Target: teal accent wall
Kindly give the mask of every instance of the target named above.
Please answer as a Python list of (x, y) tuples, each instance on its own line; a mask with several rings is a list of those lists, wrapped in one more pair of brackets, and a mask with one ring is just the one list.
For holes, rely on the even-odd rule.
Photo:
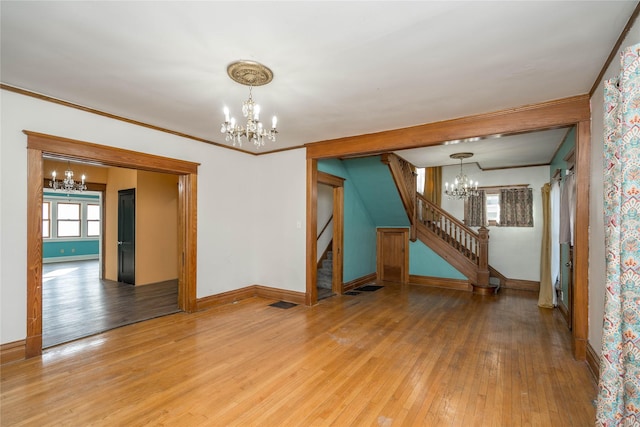
[(567, 164), (564, 159), (570, 151), (575, 148), (576, 140), (576, 130), (574, 126), (567, 135), (565, 139), (551, 161), (550, 166), (550, 177), (553, 177), (554, 172), (558, 169), (562, 169), (562, 175), (564, 178), (565, 172), (567, 169)]
[[(563, 178), (566, 174), (567, 168), (567, 163), (564, 159), (571, 150), (575, 149), (576, 139), (576, 128), (574, 126), (567, 135), (551, 162), (550, 167), (550, 177), (552, 177), (557, 169), (561, 169), (561, 175)], [(562, 301), (565, 307), (569, 307), (569, 275), (570, 269), (566, 265), (570, 258), (570, 244), (560, 244), (560, 261), (561, 277), (560, 284), (562, 291)]]
[(86, 239), (74, 241), (56, 241), (58, 240), (48, 241), (45, 239), (43, 242), (43, 258), (50, 258), (63, 257), (93, 255), (99, 256), (99, 239)]
[[(409, 227), (410, 224), (388, 166), (380, 161), (379, 155), (371, 157), (343, 160), (334, 159), (318, 160), (318, 170), (326, 173), (345, 178), (344, 191), (344, 264), (343, 281), (347, 282), (375, 272), (376, 268), (377, 227)], [(410, 274), (416, 275), (458, 279), (466, 278), (442, 258), (421, 242), (410, 242)]]
[(414, 242), (410, 242), (409, 267), (409, 273), (412, 275), (425, 276), (465, 280), (467, 278), (450, 264), (422, 242), (418, 240)]
[(98, 195), (82, 193), (75, 194), (73, 193), (68, 194), (64, 192), (49, 191), (45, 190), (42, 195), (45, 197), (61, 197), (69, 199), (89, 199), (98, 201), (101, 197)]
[(363, 202), (377, 227), (409, 227), (410, 223), (388, 166), (381, 161), (379, 156), (351, 159), (343, 162)]
[(327, 173), (344, 178), (344, 235), (343, 258), (343, 281), (347, 282), (376, 272), (376, 227), (363, 202), (353, 180), (345, 167), (343, 161), (335, 159), (318, 160), (318, 170)]

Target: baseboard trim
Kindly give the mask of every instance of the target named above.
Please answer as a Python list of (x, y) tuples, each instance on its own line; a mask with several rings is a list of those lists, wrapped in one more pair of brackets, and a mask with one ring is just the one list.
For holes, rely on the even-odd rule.
[(246, 287), (209, 296), (197, 299), (196, 304), (196, 311), (206, 310), (221, 305), (230, 303), (257, 296), (265, 298), (280, 300), (301, 304), (305, 303), (306, 293), (269, 287), (261, 285), (251, 285)]
[(298, 304), (305, 304), (306, 294), (302, 292), (287, 290), (259, 285), (254, 285), (255, 291), (255, 295), (260, 297), (279, 300), (290, 302)]
[(596, 352), (589, 342), (587, 342), (586, 351), (586, 360), (590, 371), (594, 378), (597, 384), (599, 380), (599, 357)]
[(409, 275), (409, 283), (412, 284), (423, 286), (442, 288), (458, 290), (471, 292), (473, 290), (469, 280), (425, 276), (413, 275)]
[(64, 262), (76, 261), (91, 260), (99, 260), (99, 254), (89, 254), (87, 255), (66, 256), (43, 258), (42, 263), (45, 264)]
[(375, 281), (377, 277), (375, 272), (370, 274), (369, 274), (353, 280), (342, 284), (342, 291), (343, 293), (353, 289), (369, 283)]
[(536, 292), (539, 292), (540, 286), (540, 282), (538, 281), (523, 280), (515, 279), (507, 279), (502, 287), (506, 289), (520, 290)]
[(246, 287), (200, 298), (196, 299), (196, 311), (206, 310), (216, 306), (235, 302), (255, 296), (255, 291), (253, 286)]
[(0, 365), (20, 360), (24, 360), (26, 357), (26, 340), (20, 340), (0, 345)]

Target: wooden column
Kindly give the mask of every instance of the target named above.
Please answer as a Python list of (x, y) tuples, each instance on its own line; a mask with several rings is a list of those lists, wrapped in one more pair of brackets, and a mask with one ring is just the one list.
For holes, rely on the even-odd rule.
[(494, 288), (489, 286), (489, 277), (490, 275), (488, 261), (488, 252), (489, 230), (483, 226), (478, 230), (479, 240), (479, 260), (477, 278), (477, 282), (473, 284), (473, 292), (480, 294), (490, 294), (494, 292)]
[(34, 149), (27, 149), (27, 193), (29, 199), (27, 205), (27, 323), (27, 331), (25, 355), (28, 358), (40, 355), (42, 351), (42, 194), (43, 188), (42, 151)]

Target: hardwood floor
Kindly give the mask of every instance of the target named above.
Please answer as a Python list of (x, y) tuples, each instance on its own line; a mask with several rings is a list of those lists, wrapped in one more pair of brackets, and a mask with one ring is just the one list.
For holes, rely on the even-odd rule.
[(99, 262), (94, 260), (43, 264), (43, 347), (47, 348), (55, 345), (102, 332), (107, 330), (179, 311), (177, 302), (178, 294), (177, 280), (173, 280), (145, 286), (134, 286), (107, 280), (99, 280)]
[(570, 336), (559, 313), (537, 308), (537, 294), (524, 291), (506, 290), (498, 296), (481, 296), (459, 291), (386, 283), (379, 291), (327, 298), (312, 308), (299, 305), (286, 310), (268, 306), (274, 301), (256, 297), (193, 314), (179, 313), (108, 331), (102, 334), (49, 349), (41, 357), (4, 365), (1, 374), (2, 425), (129, 425), (300, 426), (323, 425), (350, 426), (593, 426), (596, 387), (585, 364), (571, 357)]

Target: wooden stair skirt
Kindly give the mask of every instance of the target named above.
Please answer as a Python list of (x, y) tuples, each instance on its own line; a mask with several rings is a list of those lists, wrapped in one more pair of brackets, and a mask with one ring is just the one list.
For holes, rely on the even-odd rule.
[(473, 288), (473, 293), (484, 294), (492, 294), (496, 292), (496, 287), (490, 285), (489, 281), (490, 273), (488, 263), (483, 270), (475, 260), (481, 258), (472, 254), (466, 249), (462, 251), (467, 253), (468, 255), (463, 254), (459, 248), (444, 239), (436, 232), (422, 223), (418, 222), (416, 227), (418, 239), (424, 243), (444, 259), (455, 268), (468, 278)]

